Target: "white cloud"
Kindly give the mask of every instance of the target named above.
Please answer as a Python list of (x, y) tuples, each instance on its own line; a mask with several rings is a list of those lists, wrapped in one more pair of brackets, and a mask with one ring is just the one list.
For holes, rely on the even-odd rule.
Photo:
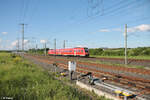
[(25, 44), (29, 43), (29, 40), (24, 40), (24, 44)]
[(46, 43), (48, 41), (44, 40), (40, 40), (40, 43)]
[(122, 32), (123, 31), (119, 28), (115, 28), (111, 30), (116, 31)]
[[(18, 44), (18, 40), (16, 40), (12, 42), (11, 45), (13, 46), (17, 46)], [(27, 44), (29, 41), (30, 40), (24, 40), (24, 44)]]
[(18, 41), (16, 40), (11, 43), (12, 46), (16, 46), (18, 43)]
[(149, 32), (150, 30), (150, 25), (146, 24), (144, 24), (130, 28), (128, 28), (128, 32)]
[(86, 47), (88, 46), (82, 45), (78, 45), (75, 47)]
[(6, 35), (8, 32), (2, 32), (2, 34)]
[(2, 40), (3, 39), (0, 39), (0, 43)]
[(108, 29), (101, 29), (98, 31), (103, 32), (110, 32), (110, 30)]

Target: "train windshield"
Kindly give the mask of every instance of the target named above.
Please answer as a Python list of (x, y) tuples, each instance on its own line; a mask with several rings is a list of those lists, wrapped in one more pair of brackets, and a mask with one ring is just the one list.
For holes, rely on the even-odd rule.
[(84, 48), (86, 53), (87, 51), (88, 53), (88, 48)]

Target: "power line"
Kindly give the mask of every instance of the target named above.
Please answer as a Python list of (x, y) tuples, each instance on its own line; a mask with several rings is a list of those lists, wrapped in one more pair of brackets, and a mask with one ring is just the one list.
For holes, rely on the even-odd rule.
[(23, 23), (26, 17), (26, 15), (28, 11), (29, 5), (31, 0), (26, 0), (26, 3), (24, 3), (24, 7), (23, 16)]
[(21, 0), (21, 5), (20, 3), (21, 7), (20, 5), (21, 8), (20, 9), (19, 22), (20, 23), (24, 23), (25, 20), (29, 9), (29, 6), (32, 0)]
[[(120, 11), (122, 9), (126, 8), (128, 5), (133, 4), (137, 1), (136, 0), (134, 1), (128, 2), (125, 0), (121, 0), (121, 1), (103, 10), (103, 15), (99, 15), (89, 17), (88, 15), (88, 17), (81, 20), (78, 24), (82, 24), (82, 23), (89, 22), (89, 21), (98, 17), (102, 17), (103, 16), (103, 17), (107, 15), (111, 14), (119, 10)], [(118, 5), (119, 5), (119, 6), (118, 7)], [(86, 20), (85, 21), (85, 19), (86, 19)], [(83, 22), (81, 22), (81, 21), (82, 21)]]
[(90, 17), (91, 16), (100, 14), (100, 12), (103, 12), (103, 0), (88, 0), (88, 5), (89, 7), (87, 9), (87, 16)]
[[(134, 3), (134, 2), (130, 5), (120, 8), (116, 11), (114, 9), (114, 13), (109, 13), (108, 15), (114, 16), (119, 15), (121, 15), (122, 12), (124, 16), (125, 14), (126, 16), (129, 15), (129, 11), (131, 13), (132, 12), (133, 14), (133, 9), (136, 8), (143, 7), (140, 5), (148, 4), (146, 2), (142, 2), (142, 0), (138, 1), (140, 2)], [(123, 10), (125, 11), (122, 11)], [(126, 12), (128, 13), (125, 13)]]
[[(137, 1), (135, 0), (134, 2), (134, 0), (130, 2), (128, 2), (125, 0), (124, 1), (126, 2), (121, 2), (123, 3), (118, 5), (120, 6), (116, 6), (114, 9), (110, 9), (106, 10), (104, 8), (104, 15), (102, 16), (107, 15), (108, 15), (115, 12), (119, 10), (121, 10), (127, 7), (131, 4), (132, 5), (133, 4), (137, 4), (135, 2)], [(106, 11), (108, 12), (105, 12)]]

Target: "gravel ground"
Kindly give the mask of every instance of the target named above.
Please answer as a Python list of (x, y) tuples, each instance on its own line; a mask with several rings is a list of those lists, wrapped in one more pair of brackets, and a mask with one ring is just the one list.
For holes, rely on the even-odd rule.
[[(99, 58), (91, 57), (90, 58), (80, 57), (68, 57), (58, 56), (55, 58), (61, 58), (70, 59), (81, 60), (85, 61), (100, 62), (104, 63), (117, 64), (124, 64), (124, 59), (120, 58), (101, 58), (103, 57)], [(144, 66), (146, 69), (150, 69), (150, 60), (136, 59), (128, 59), (128, 65), (140, 66)], [(49, 56), (52, 57), (54, 56)]]
[[(88, 65), (87, 66), (87, 62), (80, 64), (80, 62), (79, 64), (77, 60), (77, 66), (79, 66), (89, 68), (96, 70), (105, 71), (103, 72), (108, 72), (116, 74), (125, 75), (135, 77), (137, 78), (150, 79), (150, 74), (143, 73), (145, 74), (138, 73), (131, 71), (132, 72), (128, 71), (123, 70), (125, 69), (121, 70), (117, 70), (115, 67), (113, 68), (102, 67), (101, 64), (94, 64), (90, 65), (92, 64)], [(68, 65), (66, 64), (69, 63), (65, 60), (58, 59), (60, 64), (61, 63)], [(49, 58), (49, 60), (52, 60), (54, 58)], [(141, 70), (143, 70), (142, 68)], [(98, 66), (100, 67), (97, 67)]]

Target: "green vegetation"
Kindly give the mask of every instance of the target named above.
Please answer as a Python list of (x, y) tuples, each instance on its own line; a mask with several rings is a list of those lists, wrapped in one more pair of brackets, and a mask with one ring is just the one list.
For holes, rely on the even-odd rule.
[[(113, 49), (108, 49), (104, 50), (100, 48), (96, 49), (89, 49), (90, 55), (92, 57), (107, 57), (111, 58), (109, 57), (114, 58), (124, 58), (124, 49), (123, 48)], [(136, 48), (128, 48), (128, 52), (127, 53), (129, 58), (142, 59), (150, 59), (150, 47), (140, 47)]]
[[(90, 57), (94, 57), (105, 58), (124, 58), (126, 56), (106, 56), (94, 55), (90, 55)], [(145, 59), (150, 60), (150, 56), (128, 56), (128, 59), (144, 59), (147, 60)]]
[(0, 97), (13, 97), (13, 98), (21, 100), (21, 99), (32, 100), (36, 99), (43, 100), (52, 100), (50, 99), (57, 100), (63, 100), (61, 99), (68, 100), (78, 100), (80, 99), (87, 100), (90, 98), (79, 92), (77, 90), (71, 87), (63, 85), (60, 81), (56, 80), (49, 74), (40, 68), (38, 68), (34, 65), (28, 62), (29, 61), (23, 61), (20, 56), (19, 58), (18, 56), (16, 57), (13, 55), (12, 54), (10, 58), (10, 54), (6, 54), (2, 53), (4, 54), (0, 54), (0, 63), (1, 61), (0, 68), (0, 91)]
[[(40, 55), (44, 54), (45, 49), (30, 49), (29, 48), (28, 53), (35, 54), (40, 54)], [(50, 48), (46, 48), (47, 53), (49, 49)]]
[[(89, 100), (90, 98), (81, 92), (80, 92), (76, 89), (70, 86), (64, 85), (61, 81), (54, 79), (54, 77), (46, 71), (39, 67), (25, 60), (20, 57), (13, 54), (7, 53), (0, 53), (0, 98), (5, 97), (11, 97), (15, 100), (17, 99), (18, 100)], [(97, 100), (108, 100), (106, 99), (102, 97)]]

